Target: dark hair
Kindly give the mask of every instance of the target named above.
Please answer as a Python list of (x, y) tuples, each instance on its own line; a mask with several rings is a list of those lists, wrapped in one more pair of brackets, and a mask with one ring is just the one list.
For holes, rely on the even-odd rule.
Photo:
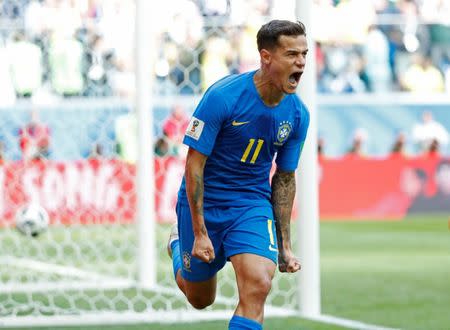
[(303, 23), (299, 21), (295, 22), (290, 21), (286, 20), (272, 20), (261, 27), (257, 34), (257, 40), (258, 52), (262, 49), (268, 49), (270, 50), (276, 48), (278, 45), (278, 41), (279, 37), (283, 35), (288, 36), (295, 36), (302, 35), (306, 36), (306, 29)]

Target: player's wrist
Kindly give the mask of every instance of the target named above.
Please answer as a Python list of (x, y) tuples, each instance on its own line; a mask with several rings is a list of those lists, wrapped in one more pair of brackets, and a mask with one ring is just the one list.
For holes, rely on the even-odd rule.
[(288, 243), (284, 242), (283, 244), (279, 244), (279, 252), (285, 254), (293, 254), (292, 248), (290, 243)]
[(208, 235), (206, 227), (204, 223), (204, 221), (199, 221), (196, 223), (198, 224), (193, 226), (193, 233), (195, 238), (197, 239), (201, 238), (208, 237)]
[(207, 233), (197, 232), (194, 231), (194, 239), (199, 240), (199, 239), (203, 239), (209, 237)]

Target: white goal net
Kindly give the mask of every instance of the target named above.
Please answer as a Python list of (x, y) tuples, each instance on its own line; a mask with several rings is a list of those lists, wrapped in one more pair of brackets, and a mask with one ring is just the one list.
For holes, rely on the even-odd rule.
[[(155, 242), (140, 242), (137, 221), (138, 192), (136, 182), (138, 141), (136, 137), (137, 125), (133, 102), (135, 90), (134, 32), (135, 2), (131, 0), (70, 1), (4, 0), (0, 4), (0, 326), (24, 326), (145, 322), (229, 318), (238, 302), (233, 269), (228, 266), (219, 274), (217, 302), (206, 311), (195, 312), (176, 288), (166, 246), (170, 225), (175, 219), (174, 207), (178, 187), (183, 174), (185, 149), (180, 143), (180, 132), (206, 86), (223, 75), (247, 70), (258, 65), (254, 34), (270, 12), (269, 1), (223, 1), (223, 5), (208, 5), (207, 1), (170, 1), (162, 6), (156, 39), (152, 104), (153, 140), (149, 145), (153, 152), (155, 195), (155, 208), (147, 216), (147, 221), (155, 221)], [(297, 276), (277, 274), (267, 304), (266, 315), (294, 315), (298, 312)], [(17, 209), (29, 203), (39, 203), (50, 216), (50, 225), (37, 237), (21, 234), (14, 225)], [(156, 260), (151, 260), (157, 282), (149, 286), (144, 284), (138, 273), (145, 262), (139, 258), (141, 248), (155, 249)]]

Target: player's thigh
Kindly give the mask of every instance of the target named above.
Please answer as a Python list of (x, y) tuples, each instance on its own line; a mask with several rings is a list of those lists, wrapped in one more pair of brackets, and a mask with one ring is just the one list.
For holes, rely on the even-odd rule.
[(189, 301), (197, 308), (202, 308), (206, 307), (210, 305), (214, 302), (216, 296), (217, 280), (217, 276), (215, 275), (212, 277), (205, 281), (195, 282), (183, 279), (183, 283), (184, 291)]
[(235, 270), (240, 297), (247, 300), (252, 297), (260, 301), (264, 300), (271, 288), (271, 282), (275, 272), (278, 256), (278, 252), (275, 227), (272, 208), (269, 206), (254, 206), (243, 209), (232, 225), (229, 229), (224, 239), (224, 249), (226, 257), (230, 259)]
[(270, 291), (272, 282), (276, 269), (276, 264), (271, 260), (262, 256), (248, 253), (247, 253), (233, 255), (230, 259), (235, 271), (239, 293), (240, 299), (242, 300), (251, 299), (255, 299), (260, 301), (264, 301)]
[(225, 255), (229, 260), (233, 255), (247, 253), (264, 257), (270, 260), (276, 265), (278, 258), (278, 251), (276, 233), (272, 207), (268, 206), (254, 206), (243, 208), (235, 208), (236, 217), (232, 224), (228, 229), (223, 242)]

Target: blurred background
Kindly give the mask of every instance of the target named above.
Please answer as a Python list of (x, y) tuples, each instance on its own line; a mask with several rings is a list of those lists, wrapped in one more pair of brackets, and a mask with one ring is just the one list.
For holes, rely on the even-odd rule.
[[(450, 212), (450, 0), (313, 0), (313, 26), (306, 31), (315, 41), (315, 53), (308, 54), (308, 61), (316, 61), (319, 177), (322, 252), (323, 305), (326, 312), (377, 323), (413, 329), (445, 329), (450, 322), (448, 318), (448, 219)], [(133, 224), (136, 214), (137, 122), (134, 103), (136, 98), (135, 23), (136, 2), (132, 0), (0, 0), (0, 267), (1, 285), (32, 283), (41, 278), (42, 269), (31, 271), (11, 257), (25, 258), (136, 279), (135, 253), (138, 248)], [(156, 41), (153, 56), (151, 106), (153, 139), (149, 144), (154, 158), (155, 178), (155, 202), (160, 260), (167, 259), (163, 247), (169, 224), (174, 222), (178, 187), (183, 174), (186, 149), (181, 142), (190, 117), (206, 88), (221, 77), (254, 69), (260, 66), (255, 37), (259, 27), (271, 18), (295, 20), (295, 0), (172, 0), (159, 2), (154, 9)], [(95, 304), (83, 290), (72, 300), (71, 295), (55, 292), (48, 298), (28, 295), (20, 296), (0, 290), (0, 317), (16, 315), (18, 306), (30, 314), (69, 313), (79, 309), (120, 309), (122, 300), (130, 309), (139, 310), (131, 301), (171, 309), (182, 301), (160, 295), (149, 298), (139, 291), (134, 301), (119, 290), (117, 301), (102, 293), (94, 297)], [(29, 241), (12, 231), (15, 211), (27, 202), (37, 202), (49, 212), (52, 227), (40, 240)], [(297, 299), (294, 278), (275, 285), (270, 304), (295, 308)], [(168, 287), (172, 286), (169, 260), (158, 264), (158, 281)], [(229, 297), (233, 279), (231, 274), (219, 290), (221, 295)], [(46, 274), (43, 279), (51, 282), (63, 275)], [(285, 323), (272, 323), (273, 329), (286, 328)], [(348, 294), (354, 295), (343, 303), (340, 299)]]
[[(365, 166), (353, 166), (355, 159), (373, 160), (397, 158), (416, 159), (430, 158), (436, 160), (449, 155), (450, 108), (450, 2), (443, 0), (348, 0), (344, 1), (316, 0), (313, 4), (313, 29), (309, 31), (316, 43), (315, 53), (309, 58), (316, 61), (319, 130), (318, 145), (324, 173), (335, 170), (324, 168), (339, 166), (330, 160), (343, 159), (344, 176), (362, 167), (361, 180), (355, 188), (347, 181), (348, 191), (353, 190), (348, 199), (359, 198), (361, 185), (379, 185), (373, 174), (381, 176), (381, 169), (371, 174)], [(136, 160), (136, 124), (132, 106), (135, 98), (134, 21), (135, 2), (131, 0), (1, 0), (0, 5), (0, 123), (0, 153), (1, 159), (13, 161), (36, 156), (59, 161), (86, 159), (99, 156), (123, 160), (133, 164)], [(250, 0), (246, 1), (175, 0), (155, 7), (157, 21), (153, 90), (154, 153), (156, 157), (182, 157), (186, 150), (181, 143), (187, 121), (202, 93), (210, 84), (223, 76), (257, 68), (259, 59), (255, 44), (256, 32), (262, 23), (271, 18), (295, 19), (295, 1)], [(328, 206), (326, 195), (339, 188), (323, 174), (321, 184), (323, 215), (386, 216), (403, 216), (407, 211), (383, 211), (386, 201), (376, 200), (366, 201), (363, 207), (355, 205), (352, 210), (336, 210), (336, 206)], [(384, 164), (388, 173), (392, 173), (393, 182), (384, 182), (386, 188), (376, 192), (386, 195), (396, 189), (415, 198), (414, 184), (404, 180), (403, 170), (423, 166), (414, 164), (401, 168)], [(429, 179), (426, 196), (431, 197), (440, 185), (448, 192), (450, 187), (448, 171), (438, 175), (429, 165), (425, 174)], [(448, 195), (440, 208), (446, 212), (450, 211)], [(379, 208), (381, 213), (366, 211)], [(174, 213), (167, 208), (165, 213)]]

